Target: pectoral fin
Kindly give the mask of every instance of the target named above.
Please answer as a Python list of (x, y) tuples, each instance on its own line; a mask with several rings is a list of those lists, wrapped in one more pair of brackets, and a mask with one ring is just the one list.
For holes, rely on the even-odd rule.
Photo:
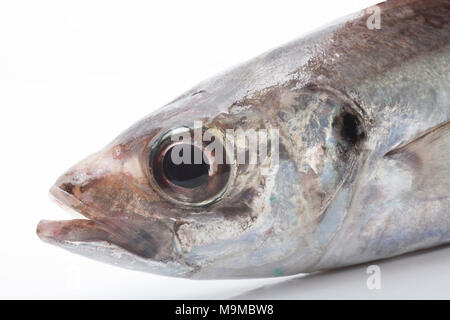
[(430, 130), (416, 139), (387, 153), (385, 157), (398, 161), (401, 166), (411, 172), (413, 178), (412, 185), (413, 191), (417, 193), (417, 198), (428, 199), (450, 198), (450, 121), (446, 123)]

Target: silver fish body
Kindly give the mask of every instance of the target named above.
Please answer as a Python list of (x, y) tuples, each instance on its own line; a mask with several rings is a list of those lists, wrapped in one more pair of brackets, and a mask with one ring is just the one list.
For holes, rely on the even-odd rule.
[[(58, 179), (51, 191), (57, 201), (83, 214), (88, 219), (65, 221), (42, 221), (37, 228), (42, 239), (78, 253), (121, 266), (165, 275), (194, 278), (231, 278), (280, 276), (344, 266), (393, 256), (450, 242), (450, 1), (398, 0), (377, 5), (381, 11), (381, 29), (367, 28), (368, 14), (362, 13), (260, 56), (226, 73), (205, 81), (128, 129), (102, 150), (79, 163)], [(250, 165), (233, 162), (209, 177), (213, 182), (188, 190), (170, 185), (158, 171), (159, 151), (165, 134), (179, 128), (191, 129), (193, 121), (201, 121), (204, 127), (224, 134), (228, 130), (277, 130), (278, 152), (266, 154), (265, 162), (277, 166)]]

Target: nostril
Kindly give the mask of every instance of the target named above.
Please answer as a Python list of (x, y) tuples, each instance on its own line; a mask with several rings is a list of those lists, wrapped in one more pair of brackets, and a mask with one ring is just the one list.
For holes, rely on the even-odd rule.
[(69, 194), (73, 195), (74, 194), (73, 190), (75, 187), (76, 186), (71, 183), (63, 183), (58, 187)]

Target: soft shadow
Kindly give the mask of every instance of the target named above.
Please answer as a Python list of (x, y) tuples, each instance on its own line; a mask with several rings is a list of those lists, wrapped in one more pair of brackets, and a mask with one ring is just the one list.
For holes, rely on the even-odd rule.
[[(274, 284), (262, 286), (258, 288), (233, 297), (230, 299), (450, 299), (450, 244), (436, 248), (423, 250), (393, 258), (332, 270), (297, 276)], [(368, 274), (366, 268), (371, 265), (376, 265), (380, 267), (381, 273), (381, 288), (369, 290), (367, 284)]]

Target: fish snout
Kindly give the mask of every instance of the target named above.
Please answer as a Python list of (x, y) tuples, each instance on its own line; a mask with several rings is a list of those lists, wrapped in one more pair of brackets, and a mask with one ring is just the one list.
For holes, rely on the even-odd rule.
[(112, 169), (104, 169), (110, 167), (104, 162), (107, 160), (101, 153), (97, 153), (86, 158), (71, 168), (58, 178), (53, 187), (51, 188), (50, 193), (58, 199), (58, 197), (62, 197), (64, 201), (71, 203), (78, 201), (82, 201), (83, 194), (88, 188), (107, 175)]
[[(37, 228), (38, 235), (44, 240), (57, 240), (90, 242), (95, 241), (102, 241), (113, 244), (144, 259), (152, 259), (160, 262), (170, 260), (174, 257), (174, 221), (150, 214), (153, 211), (146, 202), (142, 203), (135, 199), (139, 199), (130, 187), (126, 176), (112, 166), (105, 168), (104, 162), (109, 160), (101, 156), (94, 155), (79, 163), (60, 176), (50, 190), (50, 198), (67, 211), (72, 211), (82, 215), (85, 221), (61, 222), (42, 221)], [(163, 208), (153, 208), (159, 212)]]

